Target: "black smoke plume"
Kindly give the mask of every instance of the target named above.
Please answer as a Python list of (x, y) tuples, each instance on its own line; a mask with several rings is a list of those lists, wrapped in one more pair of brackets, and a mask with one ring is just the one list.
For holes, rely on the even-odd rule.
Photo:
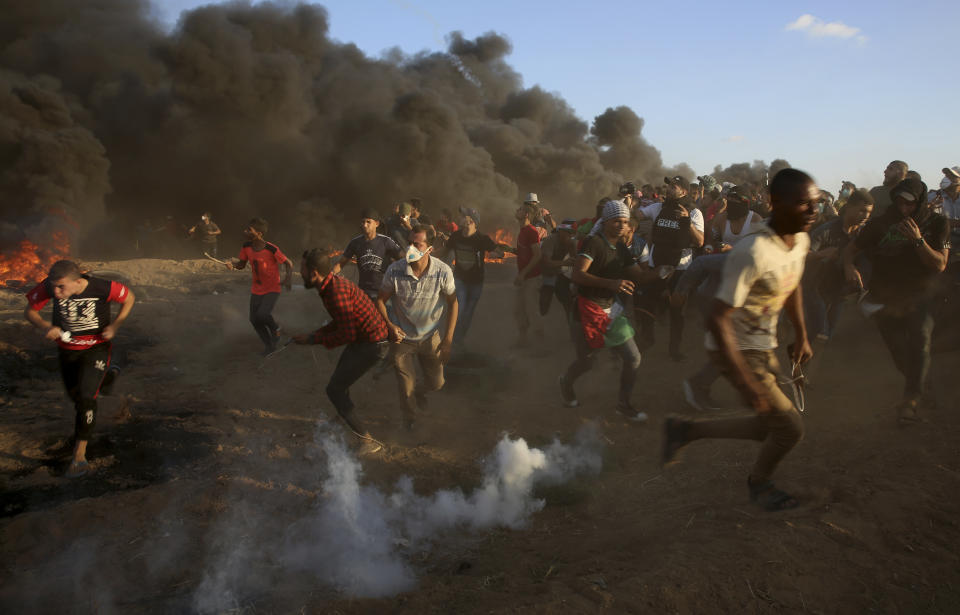
[(507, 224), (522, 192), (538, 192), (543, 203), (567, 215), (588, 215), (599, 195), (611, 193), (625, 180), (658, 182), (669, 171), (694, 176), (687, 166), (665, 169), (659, 152), (642, 138), (643, 120), (627, 107), (610, 108), (588, 125), (558, 96), (536, 87), (526, 88), (506, 59), (512, 48), (505, 38), (492, 32), (470, 40), (453, 31), (446, 52), (405, 55), (395, 50), (376, 60), (354, 46), (330, 40), (326, 9), (314, 4), (232, 2), (185, 12), (172, 32), (166, 33), (153, 21), (147, 0), (0, 0), (0, 106), (0, 217), (10, 233), (22, 232), (54, 202), (86, 230), (105, 223), (128, 229), (146, 219), (172, 215), (187, 224), (209, 209), (231, 239), (245, 219), (260, 214), (270, 220), (273, 237), (290, 243), (288, 250), (339, 242), (361, 208), (373, 206), (386, 215), (394, 201), (414, 196), (422, 198), (428, 211), (465, 204), (486, 211), (485, 224)]

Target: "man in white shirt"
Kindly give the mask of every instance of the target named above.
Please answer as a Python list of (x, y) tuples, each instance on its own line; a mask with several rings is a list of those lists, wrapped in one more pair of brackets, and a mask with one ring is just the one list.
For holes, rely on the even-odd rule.
[[(652, 220), (650, 267), (658, 269), (659, 277), (657, 281), (644, 287), (640, 304), (646, 316), (641, 322), (641, 350), (653, 345), (653, 320), (666, 289), (673, 290), (682, 272), (688, 268), (693, 259), (693, 249), (702, 247), (704, 240), (704, 220), (702, 212), (689, 202), (690, 182), (681, 176), (666, 177), (667, 193), (664, 201), (638, 207), (633, 211), (638, 220)], [(676, 306), (670, 305), (670, 335), (669, 350), (671, 358), (677, 361), (684, 360), (680, 347), (684, 325), (683, 304)]]
[(779, 313), (784, 308), (794, 327), (796, 338), (791, 353), (793, 362), (804, 362), (812, 356), (804, 322), (800, 282), (809, 245), (808, 231), (816, 217), (820, 193), (810, 176), (796, 169), (783, 169), (772, 179), (770, 190), (772, 212), (768, 227), (744, 239), (729, 252), (723, 268), (722, 278), (707, 324), (713, 339), (712, 358), (720, 362), (724, 373), (754, 411), (752, 415), (691, 421), (671, 417), (665, 421), (664, 463), (670, 462), (681, 447), (696, 439), (709, 438), (729, 438), (750, 439), (762, 442), (760, 454), (748, 478), (750, 499), (770, 512), (796, 507), (797, 500), (774, 486), (770, 479), (778, 463), (803, 436), (803, 425), (799, 412), (778, 387), (779, 366), (775, 354)]

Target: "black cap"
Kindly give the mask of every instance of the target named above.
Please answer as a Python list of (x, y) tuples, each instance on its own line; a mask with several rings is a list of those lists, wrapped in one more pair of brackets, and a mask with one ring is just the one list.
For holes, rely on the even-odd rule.
[(679, 186), (685, 190), (689, 192), (690, 188), (690, 184), (688, 180), (678, 175), (673, 177), (665, 177), (664, 181), (668, 185), (675, 185)]

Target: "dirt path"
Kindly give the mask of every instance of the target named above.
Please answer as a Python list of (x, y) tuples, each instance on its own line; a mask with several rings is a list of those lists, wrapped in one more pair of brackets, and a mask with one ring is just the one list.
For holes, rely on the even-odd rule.
[[(547, 335), (536, 350), (506, 350), (515, 335), (510, 315), (510, 266), (492, 267), (470, 338), (472, 350), (486, 358), (477, 366), (448, 370), (448, 385), (434, 396), (413, 434), (401, 430), (394, 376), (366, 377), (353, 389), (359, 410), (388, 448), (363, 462), (365, 483), (387, 489), (404, 474), (414, 478), (417, 492), (478, 485), (481, 461), (506, 431), (535, 445), (569, 439), (584, 422), (597, 421), (606, 442), (602, 473), (539, 492), (548, 502), (525, 529), (446, 533), (408, 559), (418, 578), (416, 589), (390, 598), (355, 600), (328, 586), (317, 575), (285, 568), (270, 556), (290, 526), (315, 511), (324, 474), (314, 437), (331, 411), (322, 389), (339, 353), (316, 347), (291, 347), (264, 363), (247, 320), (247, 279), (202, 262), (132, 261), (99, 265), (126, 274), (141, 299), (118, 342), (126, 365), (115, 397), (104, 399), (97, 436), (89, 447), (94, 474), (74, 482), (61, 477), (73, 417), (61, 390), (54, 351), (22, 322), (22, 297), (0, 290), (0, 611), (8, 612), (188, 613), (207, 603), (224, 612), (273, 613), (642, 612), (960, 613), (960, 420), (957, 415), (959, 353), (935, 355), (933, 373), (938, 403), (922, 425), (899, 430), (892, 409), (902, 386), (873, 328), (850, 308), (839, 332), (812, 369), (805, 439), (780, 467), (779, 482), (804, 500), (801, 509), (771, 516), (749, 505), (744, 482), (757, 445), (738, 442), (698, 442), (686, 449), (681, 463), (662, 471), (658, 466), (662, 417), (685, 411), (678, 383), (702, 361), (702, 328), (691, 315), (685, 346), (689, 364), (670, 363), (663, 342), (646, 354), (635, 401), (652, 415), (648, 425), (626, 423), (613, 412), (617, 366), (605, 355), (577, 389), (584, 405), (571, 410), (560, 406), (555, 380), (573, 354), (557, 305), (550, 316)], [(287, 331), (307, 331), (326, 317), (315, 294), (301, 290), (282, 297), (275, 315)], [(735, 404), (734, 392), (723, 383), (717, 397)]]

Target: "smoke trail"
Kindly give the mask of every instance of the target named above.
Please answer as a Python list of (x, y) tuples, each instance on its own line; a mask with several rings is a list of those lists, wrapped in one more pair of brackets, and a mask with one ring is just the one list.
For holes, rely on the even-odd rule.
[(479, 530), (496, 526), (523, 528), (532, 514), (542, 509), (546, 502), (533, 496), (536, 486), (566, 482), (579, 473), (598, 472), (601, 466), (599, 439), (594, 429), (585, 429), (577, 436), (576, 444), (568, 445), (555, 441), (544, 449), (530, 448), (522, 438), (514, 439), (504, 436), (488, 459), (480, 486), (466, 494), (460, 489), (442, 490), (427, 496), (416, 495), (411, 478), (402, 478), (388, 495), (374, 486), (360, 486), (362, 472), (359, 462), (349, 453), (340, 437), (329, 434), (321, 436), (320, 445), (326, 454), (328, 476), (323, 485), (325, 497), (314, 515), (290, 526), (282, 559), (286, 565), (314, 573), (321, 581), (351, 596), (376, 597), (392, 595), (413, 588), (416, 575), (406, 562), (405, 553), (429, 547), (430, 541), (444, 531), (460, 528)]

